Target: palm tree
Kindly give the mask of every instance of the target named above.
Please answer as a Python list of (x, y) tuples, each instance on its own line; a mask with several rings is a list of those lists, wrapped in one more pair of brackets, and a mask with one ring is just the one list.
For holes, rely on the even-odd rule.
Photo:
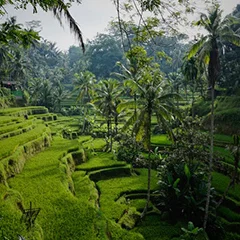
[[(182, 74), (178, 71), (176, 72), (170, 72), (168, 75), (168, 77), (172, 85), (172, 92), (176, 92), (178, 94), (180, 93), (180, 89), (183, 83), (183, 78)], [(177, 98), (177, 108), (179, 108), (179, 101)]]
[(52, 83), (48, 80), (43, 80), (42, 83), (41, 87), (40, 100), (40, 105), (44, 106), (48, 108), (51, 108), (53, 105), (53, 92)]
[(38, 78), (32, 78), (29, 82), (28, 91), (30, 95), (30, 100), (31, 104), (36, 105), (40, 104), (40, 97), (42, 90), (41, 92), (42, 88), (42, 84), (43, 80)]
[(93, 93), (94, 85), (96, 82), (96, 78), (94, 74), (88, 71), (83, 71), (85, 72), (80, 72), (80, 74), (76, 74), (74, 75), (75, 79), (74, 83), (73, 83), (75, 87), (74, 86), (74, 91), (79, 91), (77, 98), (77, 101), (79, 101), (82, 103), (90, 102), (92, 93)]
[[(138, 110), (136, 116), (130, 118), (126, 124), (125, 128), (134, 120), (134, 125), (133, 129), (136, 135), (136, 140), (143, 142), (144, 147), (148, 154), (148, 183), (147, 202), (142, 214), (142, 218), (146, 213), (150, 201), (151, 165), (152, 163), (150, 159), (151, 149), (150, 139), (151, 137), (151, 117), (155, 114), (159, 125), (164, 127), (172, 137), (172, 132), (169, 123), (172, 119), (173, 115), (180, 117), (180, 113), (177, 109), (172, 101), (173, 98), (178, 98), (178, 94), (170, 93), (170, 86), (167, 81), (161, 79), (161, 76), (158, 71), (149, 74), (149, 71), (146, 75), (149, 77), (139, 82), (132, 80), (132, 86), (135, 86), (139, 95), (137, 102), (137, 106)], [(130, 108), (135, 106), (135, 100), (131, 100), (120, 104), (119, 105), (118, 109), (125, 109)]]
[[(62, 16), (64, 16), (69, 25), (70, 29), (75, 35), (80, 42), (80, 43), (83, 50), (84, 52), (85, 48), (83, 41), (82, 33), (77, 22), (76, 22), (69, 11), (69, 7), (71, 6), (71, 2), (81, 3), (81, 1), (80, 0), (76, 0), (70, 1), (66, 3), (62, 0), (58, 0), (46, 1), (38, 0), (30, 1), (26, 0), (22, 0), (18, 1), (1, 1), (0, 6), (1, 10), (1, 14), (4, 15), (6, 11), (4, 9), (5, 4), (9, 4), (13, 5), (18, 8), (26, 9), (27, 4), (31, 4), (33, 8), (34, 13), (38, 12), (39, 6), (44, 11), (51, 11), (60, 23), (62, 26)], [(34, 33), (31, 29), (28, 33), (32, 34)], [(0, 37), (0, 43), (1, 41), (1, 35)], [(10, 36), (8, 33), (7, 37)], [(14, 34), (18, 33), (16, 31)], [(24, 39), (21, 39), (23, 41), (24, 43)], [(16, 39), (20, 40), (20, 38)]]
[(55, 110), (60, 111), (61, 109), (61, 105), (62, 101), (68, 97), (69, 96), (69, 92), (65, 90), (64, 91), (64, 86), (58, 81), (56, 84), (56, 86), (54, 90), (53, 96), (54, 106)]
[(192, 94), (192, 102), (191, 106), (192, 110), (192, 117), (194, 117), (194, 104), (195, 98), (194, 96), (196, 88), (198, 73), (198, 69), (196, 61), (196, 58), (193, 57), (189, 59), (186, 57), (185, 56), (184, 61), (182, 67), (182, 72), (184, 76), (187, 83), (191, 86)]
[(130, 49), (126, 54), (127, 66), (123, 66), (125, 65), (120, 62), (117, 62), (117, 65), (121, 67), (122, 72), (121, 74), (117, 73), (114, 74), (121, 78), (125, 80), (125, 86), (130, 92), (133, 97), (134, 101), (134, 113), (133, 118), (137, 119), (136, 118), (137, 108), (137, 104), (136, 104), (138, 96), (137, 95), (136, 86), (131, 82), (140, 82), (142, 78), (142, 77), (146, 72), (150, 66), (152, 59), (148, 57), (147, 56), (147, 52), (144, 48), (139, 46), (135, 46)]
[(83, 104), (84, 108), (84, 119), (82, 131), (83, 133), (85, 130), (85, 128), (87, 120), (86, 117), (88, 113), (88, 105), (85, 103), (90, 103), (93, 93), (95, 84), (96, 82), (96, 78), (94, 74), (88, 71), (84, 71), (86, 72), (80, 72), (80, 74), (75, 74), (75, 80), (73, 84), (75, 85), (73, 92), (79, 91), (78, 92), (77, 101), (79, 101)]
[(209, 173), (208, 180), (208, 189), (203, 227), (206, 229), (208, 217), (210, 199), (211, 183), (211, 174), (213, 166), (213, 145), (214, 123), (214, 107), (215, 83), (219, 81), (220, 75), (220, 60), (219, 56), (220, 52), (220, 48), (224, 45), (224, 42), (231, 42), (231, 43), (240, 46), (240, 36), (235, 33), (230, 27), (236, 22), (236, 18), (232, 16), (228, 16), (222, 20), (221, 18), (222, 12), (219, 8), (219, 5), (215, 5), (207, 14), (201, 14), (200, 19), (197, 23), (198, 26), (202, 26), (207, 32), (208, 34), (200, 38), (192, 47), (189, 52), (188, 57), (189, 59), (194, 56), (197, 55), (200, 61), (205, 61), (208, 65), (208, 82), (209, 90), (211, 90), (211, 130), (210, 136), (211, 140), (210, 147)]
[[(112, 140), (113, 136), (112, 123), (112, 119), (114, 119), (115, 123), (115, 128), (117, 127), (116, 124), (118, 124), (118, 115), (116, 111), (117, 107), (117, 106), (120, 102), (119, 98), (122, 92), (119, 83), (114, 79), (109, 79), (107, 80), (102, 80), (99, 84), (99, 85), (96, 89), (96, 96), (93, 102), (98, 108), (103, 116), (106, 118), (107, 124), (107, 142), (109, 146), (109, 149), (111, 152), (112, 148)], [(108, 142), (110, 139), (110, 143)]]

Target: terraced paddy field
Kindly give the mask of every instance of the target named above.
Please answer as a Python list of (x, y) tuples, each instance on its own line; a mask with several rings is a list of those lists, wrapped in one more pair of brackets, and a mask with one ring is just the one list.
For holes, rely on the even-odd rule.
[[(139, 239), (159, 240), (166, 239), (178, 239), (181, 234), (181, 227), (186, 227), (186, 222), (170, 223), (162, 218), (156, 206), (150, 204), (148, 214), (143, 221), (139, 221), (139, 217), (146, 203), (147, 183), (147, 169), (141, 168), (135, 169), (124, 161), (117, 161), (114, 153), (102, 152), (106, 141), (101, 138), (94, 138), (89, 135), (64, 138), (63, 130), (67, 128), (74, 133), (79, 122), (79, 117), (61, 117), (48, 113), (47, 109), (40, 107), (28, 107), (30, 108), (9, 109), (0, 111), (0, 222), (0, 239), (18, 239), (19, 234), (26, 239), (46, 240), (57, 239), (67, 239), (71, 240), (78, 239), (99, 240), (108, 239), (124, 240)], [(239, 227), (240, 223), (240, 206), (239, 185), (236, 185), (231, 191), (218, 212), (219, 217), (226, 232), (226, 239), (240, 239)], [(222, 146), (232, 140), (227, 136), (218, 135), (215, 140), (220, 142), (216, 147), (216, 153), (223, 158), (220, 160), (231, 168), (234, 164), (230, 151)], [(219, 194), (223, 193), (230, 180), (229, 176), (217, 170), (213, 173), (213, 184)], [(171, 147), (171, 142), (166, 135), (156, 135), (151, 137), (153, 146)], [(154, 192), (157, 188), (157, 172), (152, 169), (151, 182), (151, 191)], [(33, 209), (40, 212), (31, 218), (27, 213), (31, 205)], [(27, 113), (28, 119), (24, 118)], [(204, 238), (200, 235), (198, 239)]]

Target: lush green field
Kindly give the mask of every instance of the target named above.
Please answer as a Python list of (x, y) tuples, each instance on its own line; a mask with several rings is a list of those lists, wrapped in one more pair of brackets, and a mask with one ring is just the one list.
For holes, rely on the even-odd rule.
[[(181, 227), (186, 227), (186, 223), (180, 222), (172, 224), (162, 219), (157, 209), (151, 202), (149, 206), (149, 213), (143, 221), (137, 222), (146, 203), (147, 181), (147, 169), (133, 169), (130, 164), (116, 160), (115, 149), (112, 153), (102, 151), (106, 144), (105, 139), (92, 136), (81, 136), (76, 134), (74, 140), (63, 138), (64, 131), (72, 133), (77, 132), (81, 123), (81, 117), (55, 117), (47, 112), (45, 108), (31, 108), (8, 109), (0, 112), (0, 137), (3, 136), (0, 142), (0, 161), (7, 163), (0, 168), (10, 167), (12, 155), (20, 149), (30, 156), (22, 162), (24, 168), (2, 179), (0, 174), (0, 235), (15, 240), (19, 234), (30, 240), (56, 239), (67, 239), (71, 240), (78, 239), (98, 239), (151, 240), (178, 239), (181, 234)], [(238, 183), (234, 188), (230, 189), (227, 198), (218, 210), (218, 214), (222, 221), (224, 228), (227, 229), (226, 239), (239, 239), (238, 223), (240, 226), (240, 216), (238, 212), (240, 208), (240, 187)], [(214, 151), (216, 155), (221, 157), (221, 161), (233, 167), (234, 161), (231, 151), (224, 146), (233, 143), (231, 135), (215, 134), (215, 146)], [(41, 208), (40, 212), (33, 227), (27, 231), (24, 222), (20, 221), (23, 209), (29, 208), (30, 202), (34, 208)], [(213, 186), (219, 194), (223, 194), (230, 181), (229, 177), (217, 172), (213, 172)], [(153, 147), (159, 146), (168, 148), (173, 144), (165, 133), (151, 136), (151, 143)], [(44, 133), (50, 134), (50, 130), (54, 135), (51, 145), (46, 149), (38, 147), (38, 139), (44, 141)], [(151, 170), (151, 191), (157, 190), (158, 184), (157, 171)], [(97, 118), (96, 124), (100, 126), (100, 131), (106, 131), (106, 123), (102, 124), (104, 119)], [(46, 126), (42, 121), (44, 117), (51, 120)], [(28, 121), (23, 116), (26, 112), (30, 116)], [(152, 118), (152, 124), (156, 124), (156, 119)]]

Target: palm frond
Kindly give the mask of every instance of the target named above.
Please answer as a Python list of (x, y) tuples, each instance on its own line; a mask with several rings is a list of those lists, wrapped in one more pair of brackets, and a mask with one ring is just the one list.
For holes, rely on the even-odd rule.
[(198, 53), (203, 46), (207, 40), (208, 38), (208, 36), (205, 36), (201, 38), (198, 42), (193, 45), (189, 52), (187, 56), (188, 58), (189, 59), (190, 59)]
[(134, 100), (130, 100), (132, 101), (123, 102), (119, 104), (117, 108), (117, 112), (121, 112), (122, 111), (125, 109), (134, 109), (135, 108), (136, 102)]
[(240, 24), (240, 18), (232, 15), (227, 15), (229, 16), (226, 16), (222, 22), (222, 24), (230, 26), (235, 25), (236, 25)]
[(52, 8), (53, 13), (55, 17), (59, 20), (60, 24), (62, 24), (61, 17), (63, 15), (64, 15), (69, 24), (70, 29), (75, 35), (80, 42), (83, 52), (85, 51), (85, 47), (83, 39), (82, 33), (77, 23), (70, 13), (67, 7), (63, 1), (64, 0), (58, 0), (57, 5)]
[(234, 34), (230, 35), (226, 35), (222, 36), (223, 40), (227, 41), (237, 46), (240, 46), (240, 35)]
[(170, 125), (168, 121), (165, 120), (161, 114), (157, 113), (156, 115), (158, 124), (160, 127), (162, 124), (163, 128), (164, 129), (165, 129), (172, 140), (174, 140), (174, 136)]
[(133, 114), (125, 123), (123, 127), (122, 126), (121, 131), (125, 132), (128, 128), (129, 130), (129, 127), (135, 125), (133, 124), (137, 121), (138, 117), (138, 114)]

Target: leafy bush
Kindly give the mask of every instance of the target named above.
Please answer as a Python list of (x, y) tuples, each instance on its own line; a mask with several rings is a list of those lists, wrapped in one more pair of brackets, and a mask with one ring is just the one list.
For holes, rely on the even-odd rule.
[(208, 159), (207, 136), (199, 130), (200, 126), (200, 122), (198, 119), (186, 118), (177, 130), (175, 134), (175, 142), (172, 150), (162, 161), (159, 167), (159, 189), (157, 193), (156, 201), (160, 210), (164, 212), (168, 212), (170, 214), (171, 218), (176, 220), (184, 216), (187, 220), (191, 219), (196, 224), (201, 224), (203, 219), (207, 192), (206, 167), (205, 163)]
[(128, 163), (132, 163), (136, 161), (140, 156), (140, 151), (143, 150), (143, 147), (141, 143), (140, 142), (136, 142), (134, 137), (132, 137), (129, 135), (125, 134), (121, 134), (121, 135), (116, 136), (116, 140), (118, 140), (119, 144), (117, 151), (117, 160), (121, 161), (125, 161)]

